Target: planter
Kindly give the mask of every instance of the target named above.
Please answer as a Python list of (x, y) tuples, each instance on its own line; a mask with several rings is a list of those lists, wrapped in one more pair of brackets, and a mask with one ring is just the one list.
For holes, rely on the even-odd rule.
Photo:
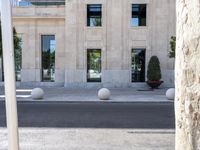
[(157, 88), (164, 82), (162, 81), (146, 81), (147, 84), (153, 89)]

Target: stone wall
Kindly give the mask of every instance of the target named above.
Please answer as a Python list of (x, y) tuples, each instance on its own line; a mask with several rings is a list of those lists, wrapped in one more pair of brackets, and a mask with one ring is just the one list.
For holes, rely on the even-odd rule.
[[(86, 72), (87, 64), (86, 55), (87, 49), (94, 48), (102, 50), (102, 85), (104, 86), (121, 87), (134, 86), (134, 83), (131, 83), (131, 48), (146, 48), (146, 65), (147, 67), (149, 58), (153, 55), (157, 55), (160, 59), (164, 83), (164, 86), (173, 86), (174, 79), (173, 76), (173, 67), (174, 59), (169, 59), (168, 54), (170, 37), (175, 35), (175, 0), (166, 1), (164, 0), (111, 0), (88, 0), (84, 1), (72, 0), (66, 4), (66, 44), (66, 52), (69, 57), (66, 61), (65, 86), (75, 85), (86, 86), (91, 83), (86, 83)], [(87, 4), (94, 4), (92, 3), (102, 4), (102, 27), (91, 28), (86, 26), (86, 8)], [(147, 4), (147, 26), (143, 27), (131, 27), (131, 4), (135, 4), (134, 3)]]
[[(22, 82), (41, 82), (41, 41), (40, 36), (43, 34), (55, 34), (56, 38), (56, 83), (65, 83), (65, 86), (70, 87), (104, 86), (111, 87), (145, 86), (145, 83), (131, 83), (131, 50), (134, 48), (146, 48), (146, 70), (149, 59), (152, 55), (157, 55), (161, 63), (162, 74), (164, 82), (164, 86), (173, 86), (174, 79), (173, 76), (173, 67), (174, 59), (169, 59), (168, 54), (170, 37), (175, 35), (175, 0), (91, 0), (66, 0), (66, 6), (30, 7), (19, 7), (13, 9), (14, 19), (14, 25), (18, 33), (22, 34), (23, 44), (22, 59)], [(87, 49), (94, 49), (101, 49), (102, 57), (102, 83), (87, 83)], [(147, 4), (147, 26), (143, 27), (131, 27), (131, 4)], [(102, 27), (86, 27), (87, 4), (102, 4)]]

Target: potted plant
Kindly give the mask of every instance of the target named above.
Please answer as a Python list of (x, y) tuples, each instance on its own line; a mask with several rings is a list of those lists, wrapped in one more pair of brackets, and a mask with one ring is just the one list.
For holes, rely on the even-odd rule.
[(164, 82), (161, 79), (161, 75), (160, 64), (159, 60), (157, 56), (152, 56), (150, 59), (148, 66), (147, 75), (147, 79), (149, 79), (145, 82), (152, 88), (157, 88)]

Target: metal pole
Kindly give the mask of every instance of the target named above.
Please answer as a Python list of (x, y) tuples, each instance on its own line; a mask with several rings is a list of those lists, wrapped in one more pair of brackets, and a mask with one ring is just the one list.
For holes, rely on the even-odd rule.
[(18, 126), (17, 112), (16, 93), (15, 77), (14, 56), (13, 34), (12, 20), (11, 5), (10, 0), (1, 0), (1, 21), (2, 33), (3, 53), (3, 58), (5, 79), (4, 81), (5, 85), (5, 89), (6, 109), (7, 128), (8, 130), (8, 150), (19, 150)]

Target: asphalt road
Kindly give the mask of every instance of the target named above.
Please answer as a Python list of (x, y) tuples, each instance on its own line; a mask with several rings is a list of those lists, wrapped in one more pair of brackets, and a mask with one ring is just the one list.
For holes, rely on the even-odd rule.
[[(46, 103), (42, 102), (18, 102), (18, 107), (19, 127), (45, 127), (68, 128), (124, 128), (147, 129), (174, 129), (174, 108), (173, 103), (82, 103), (50, 102)], [(5, 102), (0, 102), (0, 127), (6, 127)]]

